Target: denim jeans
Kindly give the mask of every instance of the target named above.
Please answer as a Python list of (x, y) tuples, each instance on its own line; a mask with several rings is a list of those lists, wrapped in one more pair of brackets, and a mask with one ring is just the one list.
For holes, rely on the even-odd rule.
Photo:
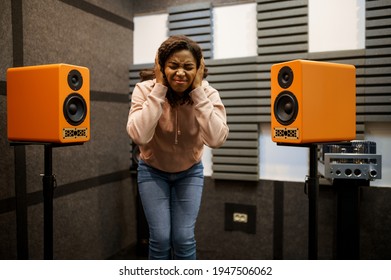
[(145, 214), (149, 227), (149, 259), (196, 259), (196, 243), (194, 233), (195, 225), (199, 210), (204, 182), (203, 170), (203, 166), (201, 162), (196, 164), (187, 170), (176, 173), (169, 173), (161, 171), (150, 166), (140, 159), (138, 169), (138, 187)]

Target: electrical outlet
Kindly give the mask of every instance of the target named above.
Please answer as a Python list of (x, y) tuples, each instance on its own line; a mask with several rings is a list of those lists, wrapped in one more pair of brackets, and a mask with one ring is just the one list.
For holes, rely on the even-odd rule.
[(233, 222), (242, 223), (247, 223), (248, 221), (248, 215), (244, 213), (242, 213), (234, 212), (233, 215)]
[(249, 205), (230, 203), (225, 203), (225, 212), (224, 216), (225, 220), (225, 230), (230, 231), (237, 231), (235, 230), (241, 231), (252, 234), (256, 234), (256, 205)]

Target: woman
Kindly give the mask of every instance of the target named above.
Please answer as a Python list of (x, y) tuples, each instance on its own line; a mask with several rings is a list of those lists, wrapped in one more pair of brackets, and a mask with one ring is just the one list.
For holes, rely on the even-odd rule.
[(204, 145), (214, 148), (220, 147), (226, 140), (228, 133), (228, 127), (226, 123), (226, 113), (217, 90), (213, 88), (203, 79), (207, 74), (201, 49), (198, 44), (184, 36), (172, 36), (162, 43), (155, 58), (154, 79), (141, 82), (136, 85), (132, 94), (132, 100), (127, 125), (127, 132), (134, 142), (140, 146), (140, 159), (138, 167), (138, 182), (139, 192), (150, 231), (149, 250), (149, 259), (196, 259), (196, 243), (194, 235), (195, 224), (200, 205), (204, 180), (203, 173), (203, 166), (201, 161)]

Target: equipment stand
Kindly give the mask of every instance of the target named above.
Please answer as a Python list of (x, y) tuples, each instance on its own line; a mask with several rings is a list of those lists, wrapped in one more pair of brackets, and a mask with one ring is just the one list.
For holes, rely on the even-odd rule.
[(318, 204), (319, 188), (318, 167), (317, 148), (317, 144), (310, 144), (309, 167), (308, 188), (309, 210), (308, 247), (308, 258), (311, 260), (316, 260), (318, 256)]
[(44, 172), (43, 181), (44, 213), (44, 259), (46, 260), (53, 259), (53, 202), (55, 182), (55, 178), (52, 171), (52, 144), (44, 144)]
[(289, 146), (304, 147), (309, 148), (309, 176), (307, 177), (306, 184), (309, 203), (308, 212), (308, 258), (311, 260), (316, 260), (318, 257), (318, 204), (319, 188), (318, 165), (318, 159), (317, 144), (313, 143), (301, 145), (289, 144), (277, 143), (277, 145)]
[(22, 259), (25, 260), (29, 259), (28, 232), (28, 210), (27, 201), (26, 178), (26, 163), (25, 159), (26, 155), (25, 146), (15, 146), (14, 149), (15, 178), (15, 195), (16, 217), (16, 226), (17, 248), (17, 259), (20, 260)]
[(359, 212), (360, 202), (360, 186), (369, 186), (369, 180), (357, 179), (334, 179), (333, 184), (336, 188), (337, 196), (337, 211), (336, 234), (336, 258), (340, 260), (358, 260), (360, 257), (360, 216)]
[(20, 160), (25, 158), (25, 146), (30, 145), (44, 145), (44, 172), (42, 181), (43, 183), (43, 195), (44, 217), (44, 259), (49, 260), (53, 259), (53, 208), (54, 190), (56, 185), (56, 181), (52, 167), (52, 151), (53, 147), (60, 147), (78, 145), (84, 144), (79, 142), (67, 144), (61, 144), (32, 142), (14, 142), (10, 144), (15, 147), (15, 180), (16, 204), (17, 226), (18, 259), (28, 259), (28, 229), (27, 212), (28, 202), (26, 188), (26, 176), (21, 176), (22, 180), (17, 177), (24, 174), (18, 174), (18, 167), (21, 167), (25, 171), (25, 160)]

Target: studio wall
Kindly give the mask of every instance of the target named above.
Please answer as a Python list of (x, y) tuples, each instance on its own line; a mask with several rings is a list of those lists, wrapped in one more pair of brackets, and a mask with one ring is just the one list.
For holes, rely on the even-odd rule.
[[(140, 258), (133, 253), (137, 242), (137, 219), (135, 178), (129, 171), (130, 160), (129, 156), (130, 144), (125, 129), (129, 103), (129, 68), (133, 63), (133, 16), (166, 13), (170, 8), (187, 4), (194, 5), (207, 1), (173, 0), (132, 1), (122, 0), (109, 1), (97, 0), (80, 1), (64, 0), (0, 0), (0, 66), (0, 259), (44, 259), (42, 176), (44, 163), (43, 154), (44, 150), (41, 145), (30, 145), (16, 148), (7, 141), (6, 99), (6, 69), (10, 67), (64, 62), (89, 67), (91, 74), (91, 141), (80, 146), (53, 148), (53, 170), (56, 176), (57, 186), (54, 193), (54, 259), (91, 259)], [(308, 197), (302, 182), (267, 180), (248, 181), (215, 179), (207, 175), (196, 231), (198, 259), (308, 259)], [(391, 259), (390, 189), (361, 186), (360, 259)], [(336, 188), (322, 180), (319, 192), (319, 259), (336, 259)], [(255, 209), (255, 233), (246, 232), (246, 228), (227, 229), (227, 209), (229, 204), (246, 209)], [(16, 189), (25, 193), (26, 212), (17, 219)], [(280, 1), (218, 0), (209, 2), (214, 6), (250, 3), (275, 2)], [(386, 17), (373, 15), (372, 19), (382, 25)], [(267, 121), (268, 113), (263, 111), (264, 117), (261, 132)], [(348, 53), (343, 52), (329, 59), (338, 59)], [(371, 38), (376, 42), (376, 28), (372, 27), (373, 34)], [(372, 58), (377, 59), (376, 49), (372, 49)], [(386, 76), (381, 74), (380, 79), (387, 85)], [(232, 61), (228, 60), (222, 63), (231, 67)], [(375, 77), (370, 88), (376, 90)], [(363, 54), (353, 53), (353, 60)], [(254, 66), (265, 65), (263, 60)], [(298, 1), (304, 6), (308, 1)], [(216, 69), (220, 62), (215, 61)], [(261, 71), (268, 71), (266, 66)], [(376, 70), (376, 65), (370, 68)]]
[[(129, 64), (132, 60), (133, 24), (133, 1), (73, 1), (69, 0), (59, 1), (46, 0), (42, 1), (0, 0), (0, 20), (1, 48), (0, 65), (0, 154), (0, 259), (43, 259), (44, 246), (43, 225), (43, 210), (42, 174), (44, 170), (44, 145), (29, 145), (13, 146), (7, 139), (7, 112), (6, 71), (9, 67), (62, 63), (84, 66), (90, 69), (90, 91), (91, 141), (81, 145), (53, 148), (53, 170), (57, 186), (54, 191), (53, 214), (53, 259), (107, 259), (129, 245), (136, 242), (135, 209), (135, 194), (129, 170), (129, 141), (125, 129), (128, 110), (128, 87), (126, 78)], [(16, 189), (18, 189), (26, 208), (17, 223), (16, 210)], [(29, 126), (29, 119), (24, 122)]]
[[(309, 212), (307, 195), (304, 184), (305, 177), (301, 170), (298, 178), (295, 170), (299, 167), (291, 162), (298, 160), (295, 153), (291, 153), (289, 147), (278, 155), (260, 140), (261, 173), (272, 164), (271, 159), (286, 158), (282, 169), (278, 164), (267, 170), (269, 176), (262, 175), (259, 181), (253, 182), (225, 177), (207, 177), (196, 233), (199, 255), (202, 259), (308, 259), (308, 218)], [(246, 98), (243, 93), (248, 91), (236, 91), (238, 84), (244, 83), (254, 91), (254, 102), (247, 104), (246, 115), (257, 112), (246, 119), (254, 123), (260, 122), (261, 136), (270, 137), (268, 130), (270, 100), (269, 73), (271, 64), (292, 59), (299, 58), (357, 64), (357, 87), (359, 115), (357, 125), (358, 139), (362, 139), (367, 131), (377, 119), (385, 126), (389, 120), (387, 110), (380, 109), (376, 115), (363, 107), (378, 106), (376, 102), (364, 102), (374, 97), (370, 93), (379, 89), (382, 83), (390, 84), (380, 79), (378, 85), (369, 85), (374, 77), (369, 73), (376, 68), (379, 74), (386, 77), (388, 67), (377, 64), (370, 67), (371, 71), (364, 71), (365, 63), (378, 56), (389, 56), (389, 48), (382, 44), (378, 45), (379, 51), (376, 55), (372, 47), (367, 50), (350, 50), (326, 52), (308, 53), (308, 1), (288, 1), (263, 0), (259, 1), (198, 1), (194, 2), (180, 1), (165, 1), (159, 6), (153, 1), (148, 3), (148, 7), (141, 5), (135, 11), (135, 15), (139, 16), (169, 13), (173, 11), (204, 6), (209, 2), (212, 9), (239, 4), (257, 3), (258, 57), (222, 59), (208, 59), (209, 74), (208, 78), (219, 90), (228, 109), (229, 119), (240, 119), (243, 108), (236, 110)], [(388, 216), (389, 206), (384, 202), (390, 195), (389, 189), (364, 186), (360, 187), (361, 200), (360, 205), (360, 259), (390, 259), (389, 250), (391, 243), (388, 237), (391, 227)], [(337, 259), (337, 211), (338, 189), (326, 180), (321, 180), (319, 191), (319, 214), (318, 259)], [(247, 205), (256, 207), (256, 234), (251, 234), (238, 230), (225, 230), (226, 204), (238, 204), (240, 208)], [(380, 14), (390, 8), (384, 1), (366, 1), (367, 19), (366, 28), (377, 35), (367, 35), (367, 44), (373, 46), (372, 39), (380, 42), (388, 31), (383, 23), (387, 20)], [(130, 65), (131, 87), (136, 79), (139, 68), (146, 65)], [(376, 28), (382, 29), (382, 33), (376, 33)], [(303, 160), (303, 165), (309, 163)]]

